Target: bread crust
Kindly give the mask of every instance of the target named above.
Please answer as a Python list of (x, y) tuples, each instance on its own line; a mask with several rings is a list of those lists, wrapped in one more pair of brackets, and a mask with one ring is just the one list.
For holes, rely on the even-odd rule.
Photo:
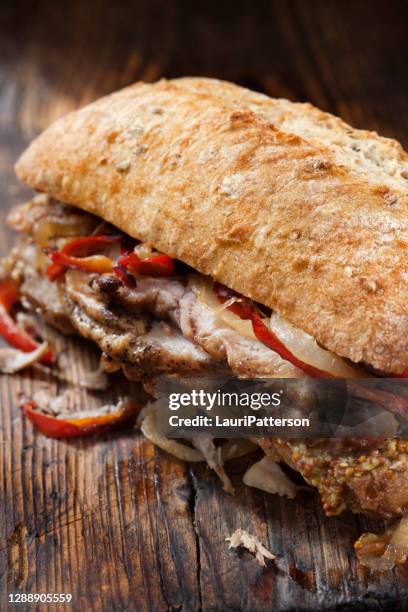
[[(408, 156), (396, 142), (350, 128), (340, 120), (307, 105), (275, 100), (228, 83), (213, 80), (188, 78), (149, 84), (138, 83), (60, 119), (34, 140), (15, 165), (18, 177), (35, 189), (100, 216), (131, 235), (180, 260), (249, 297), (272, 308), (295, 325), (314, 336), (325, 347), (356, 362), (362, 361), (387, 372), (399, 372), (408, 367), (408, 198), (404, 173), (408, 171)], [(353, 151), (353, 141), (375, 153), (365, 154), (360, 165), (359, 151)]]

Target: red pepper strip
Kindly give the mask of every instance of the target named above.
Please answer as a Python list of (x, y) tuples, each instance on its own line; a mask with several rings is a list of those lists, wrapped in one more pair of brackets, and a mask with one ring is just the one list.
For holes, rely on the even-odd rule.
[(134, 411), (128, 407), (115, 413), (83, 418), (63, 419), (48, 415), (36, 410), (37, 406), (36, 402), (31, 400), (25, 403), (22, 408), (24, 413), (41, 433), (52, 438), (67, 438), (91, 435), (104, 432), (110, 429), (115, 425), (120, 423), (126, 420), (134, 414)]
[(55, 263), (52, 263), (48, 266), (47, 271), (47, 276), (50, 281), (54, 281), (65, 273), (66, 268)]
[(279, 354), (284, 359), (313, 377), (318, 378), (334, 378), (334, 376), (330, 374), (304, 362), (299, 359), (289, 351), (272, 330), (269, 329), (262, 320), (258, 313), (252, 311), (251, 320), (254, 333), (258, 340)]
[(0, 303), (4, 306), (8, 312), (12, 306), (20, 301), (20, 295), (17, 286), (13, 280), (9, 277), (0, 283)]
[(152, 276), (169, 276), (175, 273), (175, 263), (174, 259), (164, 254), (160, 254), (144, 259), (140, 259), (136, 253), (132, 252), (121, 256), (118, 260), (118, 264), (123, 267), (128, 269), (131, 273)]
[(258, 340), (277, 353), (284, 359), (313, 377), (318, 378), (333, 378), (332, 375), (302, 361), (292, 354), (279, 339), (274, 332), (267, 327), (258, 313), (255, 303), (236, 292), (218, 283), (214, 283), (214, 290), (220, 302), (224, 303), (233, 297), (237, 297), (242, 301), (233, 303), (227, 308), (242, 319), (251, 319), (253, 331)]
[(115, 274), (127, 287), (134, 288), (136, 287), (136, 281), (134, 277), (129, 273), (127, 269), (120, 265), (116, 265), (112, 268)]
[[(61, 248), (59, 252), (65, 255), (72, 255), (81, 256), (84, 251), (88, 255), (91, 248), (117, 243), (121, 243), (123, 237), (120, 235), (107, 235), (99, 234), (101, 235), (81, 236), (77, 237), (69, 241)], [(66, 267), (54, 262), (48, 267), (47, 274), (48, 278), (52, 281), (62, 275), (65, 271)]]
[(76, 269), (82, 270), (88, 272), (94, 272), (100, 274), (113, 272), (113, 263), (111, 259), (103, 255), (95, 255), (87, 257), (75, 257), (67, 255), (59, 251), (50, 251), (46, 253), (53, 263), (54, 263), (65, 268)]
[[(38, 348), (39, 344), (24, 330), (20, 329), (9, 313), (11, 306), (20, 301), (18, 289), (12, 279), (6, 278), (0, 285), (0, 335), (12, 346), (24, 352), (30, 352)], [(55, 357), (50, 350), (41, 359), (42, 363), (50, 364), (55, 361)]]
[(89, 254), (90, 247), (102, 245), (104, 246), (110, 244), (121, 243), (122, 239), (122, 235), (106, 235), (101, 234), (95, 235), (77, 237), (67, 243), (61, 248), (61, 252), (67, 255), (72, 255), (81, 256), (82, 252), (81, 249), (85, 250), (84, 256), (85, 255)]
[(218, 299), (222, 304), (233, 298), (238, 298), (239, 301), (234, 302), (228, 306), (228, 309), (242, 319), (251, 319), (251, 315), (254, 308), (253, 302), (246, 298), (241, 294), (215, 281), (213, 288)]

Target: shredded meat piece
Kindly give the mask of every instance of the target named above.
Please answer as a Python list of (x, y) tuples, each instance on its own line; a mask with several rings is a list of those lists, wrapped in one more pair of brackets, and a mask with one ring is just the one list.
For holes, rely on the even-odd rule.
[(269, 551), (260, 541), (257, 537), (242, 529), (243, 528), (239, 528), (229, 537), (225, 538), (228, 543), (229, 541), (229, 549), (234, 548), (243, 547), (250, 551), (255, 557), (258, 562), (261, 566), (266, 566), (265, 558), (273, 560), (277, 557)]
[(182, 279), (173, 278), (169, 279), (154, 278), (138, 279), (136, 289), (119, 285), (111, 276), (105, 275), (95, 279), (93, 286), (98, 288), (113, 299), (129, 312), (149, 311), (159, 318), (170, 319), (181, 331), (184, 337), (189, 339), (218, 361), (226, 361), (234, 374), (241, 377), (283, 377), (302, 376), (301, 372), (258, 341), (246, 338), (227, 326), (206, 306), (200, 302), (195, 293), (186, 286)]

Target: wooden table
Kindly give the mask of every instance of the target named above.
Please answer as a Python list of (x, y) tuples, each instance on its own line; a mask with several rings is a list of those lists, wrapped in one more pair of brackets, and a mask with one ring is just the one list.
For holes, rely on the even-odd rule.
[[(35, 371), (0, 379), (0, 609), (5, 609), (8, 592), (71, 592), (74, 610), (214, 610), (334, 610), (406, 610), (408, 591), (408, 567), (380, 576), (364, 574), (358, 568), (351, 545), (363, 529), (381, 529), (381, 525), (348, 513), (332, 519), (324, 518), (315, 495), (304, 493), (295, 501), (286, 501), (241, 485), (245, 460), (229, 467), (238, 492), (234, 498), (222, 492), (220, 484), (205, 466), (188, 467), (155, 449), (134, 430), (74, 442), (51, 441), (33, 432), (31, 424), (22, 420), (19, 407), (20, 393), (31, 395), (45, 375)], [(14, 238), (4, 224), (7, 211), (29, 193), (14, 179), (13, 162), (30, 139), (61, 114), (135, 80), (194, 74), (225, 78), (277, 96), (310, 101), (360, 127), (375, 129), (408, 143), (408, 10), (405, 2), (323, 1), (182, 2), (157, 0), (125, 2), (72, 1), (68, 3), (8, 0), (0, 4), (0, 100), (1, 252), (6, 253)], [(225, 538), (240, 526), (257, 535), (279, 558), (262, 569), (250, 555), (228, 551)], [(82, 368), (98, 361), (95, 352), (84, 343), (58, 338), (58, 345), (67, 349), (75, 376), (80, 376)], [(95, 405), (113, 396), (115, 389), (101, 398), (83, 394), (83, 404)], [(59, 384), (47, 377), (57, 393)], [(126, 384), (114, 379), (113, 386)]]

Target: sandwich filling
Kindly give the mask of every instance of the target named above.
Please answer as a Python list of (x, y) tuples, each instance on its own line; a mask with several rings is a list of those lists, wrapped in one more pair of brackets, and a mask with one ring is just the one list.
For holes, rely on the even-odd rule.
[[(302, 378), (310, 374), (349, 378), (368, 375), (363, 369), (340, 358), (316, 344), (312, 338), (266, 310), (183, 265), (118, 232), (114, 227), (89, 214), (72, 207), (51, 201), (42, 194), (30, 202), (13, 210), (8, 220), (23, 236), (4, 263), (4, 274), (18, 285), (25, 308), (35, 312), (64, 333), (76, 333), (95, 342), (102, 351), (102, 362), (107, 372), (121, 369), (129, 379), (143, 382), (151, 391), (156, 377), (165, 373), (183, 376), (221, 374), (247, 378), (290, 377)], [(403, 515), (408, 509), (407, 444), (397, 440), (372, 439), (327, 441), (321, 440), (283, 440), (270, 438), (255, 440), (273, 461), (286, 463), (290, 468), (300, 472), (307, 482), (318, 488), (326, 514), (337, 514), (347, 507), (385, 518)]]

